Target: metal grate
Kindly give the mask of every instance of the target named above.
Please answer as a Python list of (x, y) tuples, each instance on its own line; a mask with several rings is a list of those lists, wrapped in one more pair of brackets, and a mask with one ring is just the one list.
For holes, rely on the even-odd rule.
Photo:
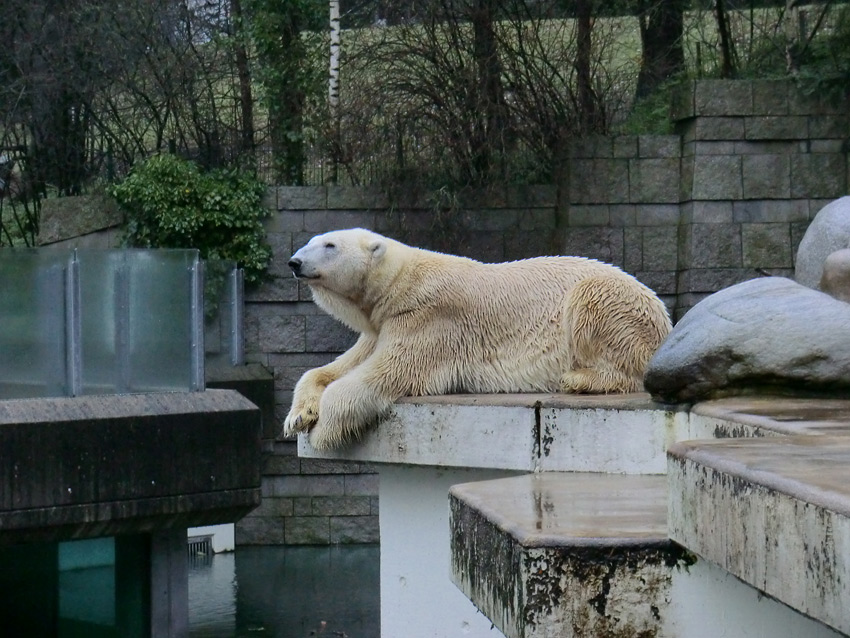
[(187, 548), (189, 558), (191, 562), (207, 562), (211, 561), (213, 555), (212, 542), (212, 534), (208, 535), (201, 535), (188, 537)]

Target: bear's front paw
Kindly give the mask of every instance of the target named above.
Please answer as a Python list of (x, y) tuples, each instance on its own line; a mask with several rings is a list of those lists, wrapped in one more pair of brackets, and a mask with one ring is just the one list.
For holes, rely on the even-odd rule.
[(307, 432), (313, 428), (318, 421), (318, 411), (315, 407), (301, 406), (293, 406), (286, 418), (284, 422), (283, 433), (283, 437), (292, 437), (296, 435), (300, 432)]
[(326, 451), (340, 447), (346, 443), (346, 439), (342, 436), (340, 432), (323, 424), (321, 424), (311, 430), (309, 437), (310, 446), (319, 451)]

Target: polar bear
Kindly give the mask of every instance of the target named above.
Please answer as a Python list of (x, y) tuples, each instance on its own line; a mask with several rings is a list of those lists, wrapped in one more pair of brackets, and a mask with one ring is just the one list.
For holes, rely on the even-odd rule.
[(551, 392), (588, 393), (628, 392), (641, 390), (645, 366), (672, 327), (665, 306), (652, 290), (614, 266), (582, 257), (543, 257), (495, 264), (414, 248), (364, 229), (347, 229), (315, 236), (288, 261), (294, 276), (308, 285), (318, 306), (360, 334), (356, 344), (330, 364), (307, 371), (295, 386), (292, 407), (284, 423), (284, 436), (309, 430), (311, 446), (321, 450), (339, 447), (356, 438), (388, 412), (395, 399), (405, 396), (468, 393)]

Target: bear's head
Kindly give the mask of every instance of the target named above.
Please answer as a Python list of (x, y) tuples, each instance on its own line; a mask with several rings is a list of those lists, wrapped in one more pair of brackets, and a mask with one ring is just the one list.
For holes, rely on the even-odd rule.
[(291, 257), (288, 264), (296, 278), (305, 282), (316, 292), (317, 288), (325, 289), (348, 299), (355, 299), (364, 293), (367, 285), (367, 278), (373, 275), (385, 256), (389, 240), (382, 236), (364, 229), (356, 228), (329, 232), (314, 237)]

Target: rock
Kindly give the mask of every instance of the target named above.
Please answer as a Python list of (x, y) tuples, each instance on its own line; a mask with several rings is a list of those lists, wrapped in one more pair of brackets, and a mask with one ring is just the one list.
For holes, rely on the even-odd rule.
[(831, 253), (826, 259), (823, 266), (823, 272), (819, 286), (820, 290), (830, 295), (835, 298), (845, 302), (850, 302), (850, 248), (845, 248)]
[(850, 247), (850, 196), (846, 196), (832, 202), (819, 211), (808, 228), (798, 248), (795, 264), (795, 280), (802, 285), (817, 289), (821, 279), (824, 261), (832, 253), (838, 250)]
[(850, 390), (850, 305), (825, 294), (779, 276), (746, 281), (715, 293), (694, 306), (673, 329), (650, 362), (645, 377), (645, 388), (658, 400), (672, 402), (688, 402), (737, 394), (808, 394)]

